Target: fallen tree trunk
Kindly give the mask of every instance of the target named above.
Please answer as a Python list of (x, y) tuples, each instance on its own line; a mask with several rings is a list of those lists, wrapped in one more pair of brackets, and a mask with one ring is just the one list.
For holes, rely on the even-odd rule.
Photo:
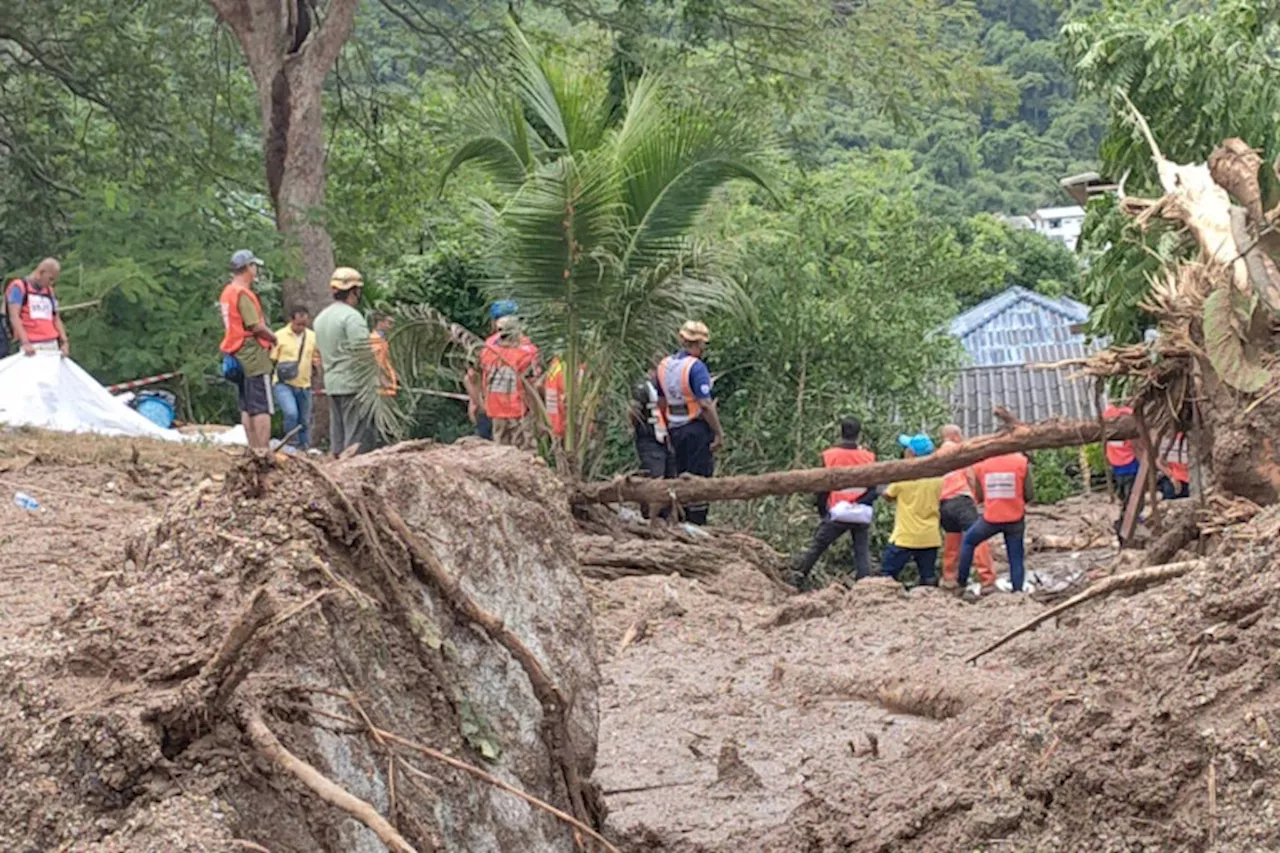
[(715, 478), (686, 477), (670, 480), (624, 477), (605, 482), (579, 484), (569, 496), (573, 504), (629, 502), (654, 505), (752, 499), (772, 495), (830, 491), (938, 476), (992, 457), (1008, 453), (1086, 445), (1102, 441), (1104, 432), (1107, 440), (1135, 438), (1139, 432), (1133, 417), (1126, 416), (1104, 422), (1052, 420), (1032, 425), (1018, 425), (1009, 430), (978, 437), (962, 443), (951, 452), (921, 458), (881, 462), (849, 468), (807, 469), (746, 476)]

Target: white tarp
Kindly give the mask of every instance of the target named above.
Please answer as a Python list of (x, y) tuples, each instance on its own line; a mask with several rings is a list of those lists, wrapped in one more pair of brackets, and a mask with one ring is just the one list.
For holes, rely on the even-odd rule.
[(29, 426), (59, 431), (95, 433), (110, 436), (146, 437), (173, 441), (192, 440), (176, 431), (161, 428), (115, 397), (71, 359), (62, 358), (58, 352), (42, 352), (30, 357), (18, 354), (0, 360), (0, 423), (12, 426)]

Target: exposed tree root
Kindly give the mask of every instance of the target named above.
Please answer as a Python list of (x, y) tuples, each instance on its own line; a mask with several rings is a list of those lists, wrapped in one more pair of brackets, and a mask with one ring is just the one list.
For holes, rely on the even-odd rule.
[(316, 768), (289, 752), (265, 723), (260, 710), (255, 707), (241, 710), (238, 715), (241, 725), (254, 747), (281, 769), (293, 775), (321, 799), (345, 811), (369, 828), (393, 853), (418, 853), (398, 831), (369, 804), (333, 782)]
[(423, 581), (435, 587), (454, 610), (483, 629), (490, 638), (508, 651), (524, 670), (532, 688), (543, 708), (546, 732), (552, 754), (561, 770), (572, 807), (578, 819), (584, 821), (595, 821), (598, 809), (588, 810), (568, 724), (569, 702), (535, 655), (516, 634), (506, 627), (501, 618), (483, 609), (463, 590), (459, 581), (448, 572), (433, 551), (412, 531), (394, 508), (384, 504), (381, 513), (406, 549), (413, 567)]
[(1149, 567), (1108, 578), (1062, 603), (1047, 610), (965, 659), (965, 663), (973, 663), (981, 657), (1001, 647), (1013, 639), (1064, 612), (1088, 601), (1121, 590), (1138, 588), (1167, 581), (1186, 574), (1206, 565), (1205, 561), (1197, 560)]

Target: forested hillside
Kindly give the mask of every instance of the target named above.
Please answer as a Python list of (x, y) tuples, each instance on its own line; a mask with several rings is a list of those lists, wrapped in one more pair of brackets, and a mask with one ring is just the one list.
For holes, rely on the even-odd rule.
[[(707, 312), (716, 337), (711, 362), (719, 378), (732, 434), (725, 465), (753, 471), (811, 458), (841, 413), (861, 414), (880, 439), (895, 421), (937, 416), (937, 401), (925, 390), (955, 362), (954, 344), (933, 331), (960, 310), (1014, 283), (1055, 293), (1079, 290), (1076, 258), (1035, 235), (1012, 230), (987, 214), (1026, 214), (1036, 206), (1067, 203), (1057, 180), (1095, 164), (1107, 114), (1100, 96), (1078, 97), (1059, 35), (1067, 13), (1053, 0), (981, 0), (975, 4), (906, 0), (830, 4), (813, 0), (701, 0), (656, 4), (636, 0), (434, 4), (413, 0), (365, 0), (323, 86), (325, 226), (336, 262), (363, 270), (376, 300), (391, 306), (425, 304), (479, 332), (488, 300), (503, 294), (511, 272), (481, 203), (500, 203), (503, 196), (484, 170), (465, 165), (443, 182), (449, 158), (474, 134), (482, 95), (512, 82), (503, 44), (513, 17), (532, 44), (606, 92), (615, 112), (644, 73), (657, 76), (676, 103), (735, 114), (755, 148), (765, 186), (731, 182), (716, 190), (690, 233), (715, 272), (751, 296), (745, 308)], [(120, 4), (107, 0), (17, 0), (0, 11), (0, 266), (18, 273), (49, 253), (64, 259), (63, 302), (102, 301), (68, 316), (76, 358), (104, 382), (175, 369), (185, 371), (199, 418), (229, 418), (231, 398), (213, 376), (219, 320), (212, 306), (230, 251), (247, 245), (269, 261), (268, 307), (279, 319), (290, 282), (307, 283), (296, 223), (277, 228), (257, 88), (235, 34), (203, 0)], [(462, 407), (448, 399), (418, 403), (415, 432), (451, 436), (466, 428)], [(430, 346), (413, 382), (456, 392), (457, 370), (441, 369)], [(608, 382), (605, 411), (616, 424), (626, 383)]]

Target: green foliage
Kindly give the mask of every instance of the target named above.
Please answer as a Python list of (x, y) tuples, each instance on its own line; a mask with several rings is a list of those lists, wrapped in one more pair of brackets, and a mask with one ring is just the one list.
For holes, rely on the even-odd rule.
[(1078, 448), (1064, 448), (1053, 450), (1035, 450), (1031, 455), (1033, 481), (1037, 504), (1053, 504), (1080, 493), (1082, 488)]
[[(197, 418), (209, 422), (234, 416), (234, 396), (220, 380), (206, 381), (217, 374), (218, 345), (223, 333), (216, 302), (228, 276), (226, 262), (234, 248), (250, 246), (269, 263), (269, 271), (283, 274), (273, 221), (264, 214), (240, 216), (222, 208), (216, 193), (192, 194), (170, 193), (161, 200), (146, 199), (119, 192), (89, 195), (76, 206), (58, 294), (65, 305), (101, 299), (101, 307), (69, 313), (66, 320), (74, 358), (104, 384), (170, 371), (184, 372)], [(264, 276), (258, 288), (269, 316), (280, 316), (278, 284)]]
[(1272, 376), (1259, 362), (1260, 354), (1255, 346), (1250, 345), (1250, 329), (1257, 306), (1257, 297), (1251, 297), (1232, 288), (1219, 288), (1208, 295), (1203, 305), (1203, 321), (1205, 350), (1217, 376), (1232, 387), (1247, 394), (1259, 393), (1269, 382)]
[[(1099, 10), (1064, 27), (1063, 41), (1083, 90), (1112, 101), (1111, 120), (1101, 149), (1105, 173), (1114, 178), (1127, 174), (1126, 191), (1139, 195), (1159, 195), (1159, 184), (1147, 144), (1135, 130), (1118, 94), (1125, 94), (1147, 119), (1164, 155), (1177, 162), (1202, 162), (1224, 138), (1236, 136), (1259, 148), (1268, 163), (1280, 152), (1280, 91), (1274, 84), (1276, 51), (1280, 46), (1280, 7), (1275, 2), (1190, 0), (1172, 6), (1162, 0), (1106, 0)], [(1159, 228), (1146, 235), (1138, 234), (1111, 202), (1091, 207), (1085, 241), (1095, 254), (1084, 291), (1100, 307), (1093, 318), (1094, 329), (1120, 343), (1139, 340), (1147, 319), (1138, 308), (1151, 273), (1189, 249), (1192, 243)], [(1264, 169), (1264, 195), (1274, 195), (1274, 181)]]

